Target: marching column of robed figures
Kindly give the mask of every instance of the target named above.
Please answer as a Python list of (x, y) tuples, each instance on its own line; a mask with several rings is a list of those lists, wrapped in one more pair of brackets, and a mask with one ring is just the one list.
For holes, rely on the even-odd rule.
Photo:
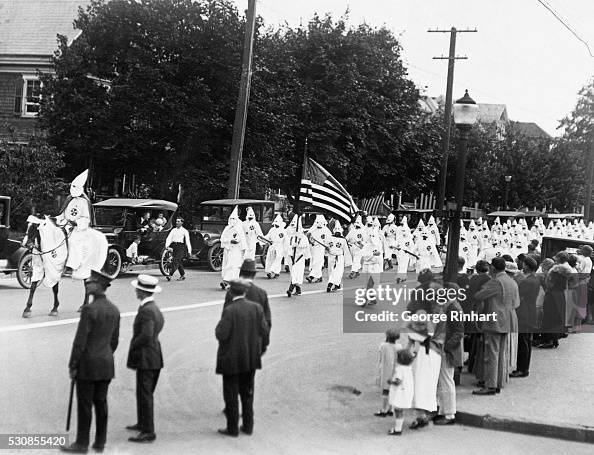
[[(358, 277), (362, 273), (376, 274), (383, 272), (386, 261), (391, 269), (396, 260), (399, 280), (405, 280), (410, 266), (417, 271), (427, 268), (437, 268), (443, 266), (437, 247), (442, 243), (433, 216), (426, 227), (422, 220), (414, 231), (409, 228), (405, 216), (400, 225), (396, 225), (394, 215), (389, 216), (383, 229), (377, 218), (367, 217), (364, 225), (361, 216), (357, 216), (345, 235), (343, 227), (336, 220), (331, 231), (324, 216), (318, 213), (311, 229), (304, 230), (301, 217), (296, 214), (287, 227), (281, 215), (276, 216), (268, 233), (264, 236), (252, 210), (248, 208), (246, 220), (241, 223), (236, 206), (221, 236), (221, 245), (224, 251), (223, 256), (221, 289), (227, 289), (229, 281), (238, 277), (243, 259), (254, 259), (258, 244), (267, 246), (265, 269), (268, 279), (275, 279), (280, 276), (283, 260), (286, 273), (290, 273), (291, 280), (287, 296), (299, 295), (304, 280), (310, 283), (319, 283), (323, 281), (322, 271), (326, 263), (328, 271), (327, 292), (334, 292), (341, 289), (345, 268), (351, 267), (350, 278)], [(309, 268), (306, 275), (305, 263), (309, 259)]]
[[(256, 272), (255, 261), (247, 259), (242, 264), (238, 278), (230, 281), (221, 318), (215, 329), (215, 335), (219, 343), (217, 358), (216, 373), (222, 375), (227, 426), (219, 431), (222, 435), (237, 437), (240, 431), (249, 435), (254, 429), (253, 408), (255, 371), (261, 368), (261, 357), (268, 347), (271, 316), (266, 292), (252, 283)], [(120, 312), (116, 306), (106, 298), (106, 289), (110, 286), (111, 278), (100, 272), (93, 270), (90, 277), (85, 280), (86, 291), (91, 297), (91, 302), (83, 307), (69, 362), (69, 375), (76, 388), (77, 406), (77, 433), (75, 442), (68, 446), (62, 446), (61, 451), (73, 453), (87, 453), (90, 440), (90, 430), (93, 406), (95, 410), (96, 425), (95, 438), (92, 448), (97, 452), (102, 452), (106, 446), (108, 413), (107, 401), (108, 389), (115, 372), (114, 353), (118, 346), (120, 331)], [(128, 354), (127, 367), (136, 371), (136, 423), (125, 428), (138, 433), (128, 440), (135, 443), (150, 443), (156, 439), (153, 396), (164, 364), (159, 335), (164, 325), (164, 318), (155, 301), (155, 295), (162, 291), (156, 277), (142, 274), (131, 282), (140, 305), (133, 324), (133, 332)], [(241, 400), (242, 424), (240, 428), (238, 396)]]

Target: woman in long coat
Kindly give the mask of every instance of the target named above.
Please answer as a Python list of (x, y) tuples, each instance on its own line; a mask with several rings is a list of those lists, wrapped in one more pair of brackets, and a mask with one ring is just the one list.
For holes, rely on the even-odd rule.
[(541, 348), (557, 348), (559, 339), (565, 328), (565, 315), (566, 309), (565, 292), (568, 286), (568, 281), (571, 275), (571, 268), (568, 264), (569, 255), (564, 252), (560, 252), (554, 257), (556, 265), (551, 268), (547, 276), (545, 286), (545, 294), (543, 306), (543, 313), (542, 330), (544, 343), (538, 346)]

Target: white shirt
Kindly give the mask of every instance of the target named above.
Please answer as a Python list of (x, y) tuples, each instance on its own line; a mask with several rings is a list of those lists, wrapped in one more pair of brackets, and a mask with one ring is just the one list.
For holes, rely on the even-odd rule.
[(144, 298), (141, 302), (141, 306), (142, 306), (147, 303), (151, 301), (154, 301), (154, 297), (152, 294), (151, 296)]
[(132, 242), (132, 244), (128, 247), (126, 251), (126, 255), (130, 258), (137, 258), (138, 254), (138, 245), (136, 242)]
[(191, 247), (189, 232), (183, 227), (177, 227), (172, 229), (168, 236), (166, 240), (166, 247), (169, 247), (171, 243), (185, 243), (188, 250), (188, 254), (191, 254), (192, 250), (192, 245)]

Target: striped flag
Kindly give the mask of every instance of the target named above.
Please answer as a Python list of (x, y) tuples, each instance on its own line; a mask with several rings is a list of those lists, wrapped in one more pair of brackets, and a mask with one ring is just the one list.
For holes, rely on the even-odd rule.
[(361, 210), (365, 211), (369, 215), (373, 216), (380, 215), (385, 215), (387, 211), (387, 213), (391, 213), (391, 207), (384, 202), (384, 192), (378, 196), (373, 198), (365, 198), (360, 201), (361, 206)]
[(301, 182), (299, 197), (301, 202), (308, 203), (312, 205), (329, 211), (345, 220), (350, 221), (358, 209), (351, 196), (339, 182), (323, 167), (312, 159), (308, 157), (304, 164), (305, 168)]

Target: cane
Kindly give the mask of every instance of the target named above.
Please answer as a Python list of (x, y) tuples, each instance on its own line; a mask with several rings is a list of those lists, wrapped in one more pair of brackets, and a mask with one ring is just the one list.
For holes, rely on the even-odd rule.
[(71, 379), (70, 393), (69, 400), (67, 416), (66, 428), (66, 432), (70, 431), (70, 426), (72, 410), (73, 400), (73, 396), (75, 384), (75, 379)]

